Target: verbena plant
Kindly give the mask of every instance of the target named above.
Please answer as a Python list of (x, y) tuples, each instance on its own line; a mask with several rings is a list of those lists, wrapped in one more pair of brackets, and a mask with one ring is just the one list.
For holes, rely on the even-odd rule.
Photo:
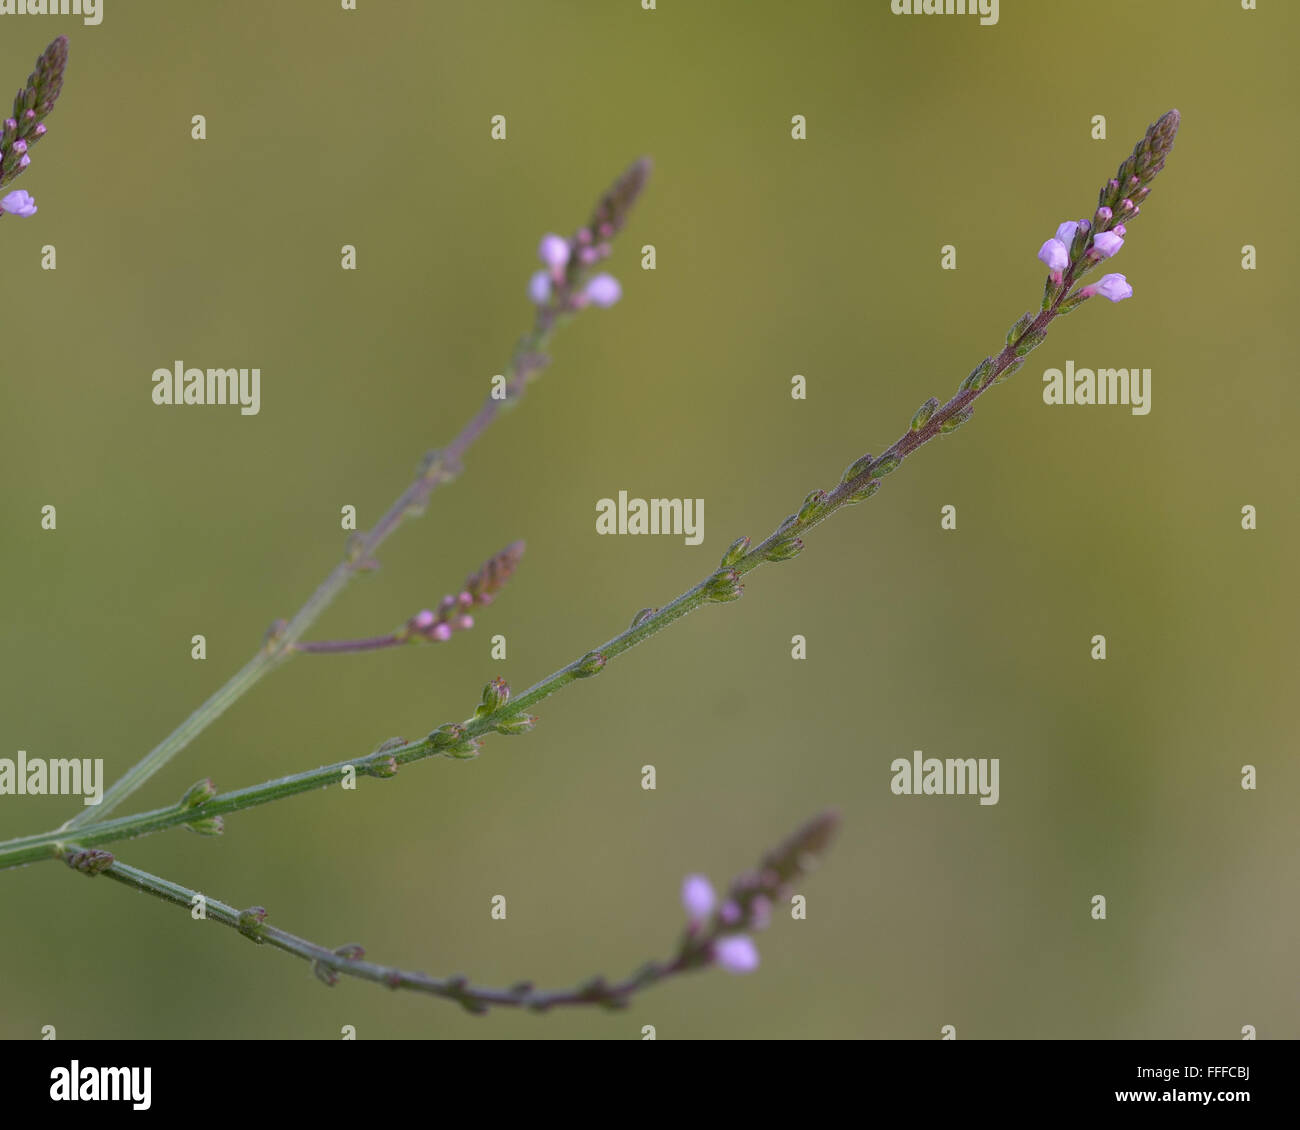
[[(598, 269), (650, 178), (650, 161), (636, 161), (601, 198), (588, 222), (568, 238), (548, 233), (538, 245), (542, 266), (527, 283), (536, 311), (533, 327), (518, 341), (507, 369), (503, 398), (490, 397), (447, 445), (426, 454), (416, 475), (370, 532), (351, 534), (342, 559), (294, 616), (274, 624), (256, 653), (233, 677), (108, 789), (97, 806), (87, 807), (56, 830), (0, 842), (0, 869), (56, 859), (89, 876), (100, 875), (190, 909), (202, 900), (208, 918), (308, 961), (318, 976), (331, 985), (343, 974), (454, 1000), (476, 1014), (501, 1005), (542, 1010), (561, 1005), (595, 1004), (618, 1009), (639, 990), (676, 974), (713, 965), (742, 973), (758, 967), (758, 952), (748, 933), (764, 927), (779, 902), (830, 842), (839, 821), (835, 812), (820, 813), (733, 883), (721, 901), (703, 876), (687, 876), (681, 888), (688, 923), (670, 959), (650, 962), (621, 982), (596, 977), (575, 988), (542, 992), (526, 981), (504, 989), (475, 986), (462, 976), (439, 978), (371, 963), (357, 944), (330, 949), (272, 926), (263, 907), (239, 908), (124, 863), (101, 846), (176, 827), (218, 836), (228, 814), (362, 776), (390, 779), (405, 765), (431, 757), (476, 758), (488, 736), (525, 734), (537, 724), (531, 708), (575, 681), (593, 678), (622, 654), (703, 605), (739, 599), (745, 576), (763, 564), (788, 561), (802, 552), (806, 533), (843, 508), (870, 499), (908, 456), (938, 436), (952, 434), (973, 416), (977, 399), (1021, 367), (1027, 355), (1045, 340), (1051, 323), (1098, 294), (1116, 303), (1134, 293), (1123, 274), (1107, 273), (1091, 284), (1082, 280), (1119, 251), (1173, 145), (1180, 115), (1172, 109), (1153, 124), (1103, 188), (1090, 218), (1063, 222), (1037, 253), (1049, 270), (1040, 305), (1014, 321), (1000, 350), (978, 362), (946, 404), (930, 397), (889, 449), (852, 460), (833, 488), (815, 490), (760, 543), (739, 537), (701, 582), (660, 607), (646, 607), (621, 632), (517, 694), (500, 677), (489, 682), (470, 718), (439, 725), (419, 740), (389, 739), (374, 750), (334, 764), (223, 793), (204, 778), (168, 807), (110, 819), (112, 813), (267, 673), (303, 652), (351, 652), (446, 641), (473, 626), (473, 612), (495, 599), (520, 561), (524, 543), (516, 541), (469, 576), (461, 589), (387, 634), (352, 640), (304, 640), (317, 618), (357, 573), (373, 567), (379, 547), (408, 518), (422, 513), (433, 491), (459, 475), (463, 456), (500, 413), (515, 406), (549, 362), (547, 351), (555, 333), (588, 307), (607, 307), (622, 296), (616, 278)], [(0, 188), (25, 170), (62, 86), (68, 43), (60, 36), (40, 57), (0, 135)], [(31, 216), (37, 208), (28, 192), (11, 191), (0, 198), (0, 214)]]

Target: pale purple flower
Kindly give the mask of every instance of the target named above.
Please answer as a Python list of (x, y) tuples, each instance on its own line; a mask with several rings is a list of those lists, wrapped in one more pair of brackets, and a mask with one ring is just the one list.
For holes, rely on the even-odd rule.
[(460, 630), (468, 630), (472, 628), (474, 624), (473, 617), (467, 614), (463, 614), (457, 618), (455, 627)]
[(600, 307), (607, 308), (616, 303), (621, 297), (621, 286), (616, 278), (606, 273), (594, 275), (587, 283), (584, 292), (585, 299)]
[(1102, 206), (1097, 209), (1095, 217), (1098, 223), (1105, 223), (1110, 221), (1113, 216), (1112, 209), (1106, 206)]
[(0, 199), (0, 212), (22, 217), (28, 217), (36, 213), (38, 209), (34, 200), (26, 190), (13, 190)]
[(429, 633), (431, 638), (438, 641), (445, 641), (450, 639), (452, 635), (452, 628), (448, 623), (442, 622), (435, 625)]
[(544, 305), (549, 301), (551, 293), (551, 280), (546, 270), (534, 272), (529, 281), (528, 288), (529, 299), (536, 305)]
[(713, 888), (707, 877), (700, 875), (688, 875), (683, 882), (681, 892), (682, 904), (688, 915), (694, 921), (702, 920), (712, 912), (716, 900)]
[(1102, 258), (1109, 258), (1118, 252), (1124, 243), (1122, 235), (1112, 231), (1099, 233), (1094, 239), (1093, 244), (1094, 248)]
[(20, 154), (27, 152), (28, 144), (25, 140), (19, 138), (12, 143), (12, 151)]
[(570, 248), (567, 240), (557, 234), (549, 233), (541, 239), (538, 250), (538, 255), (541, 262), (548, 267), (557, 278), (566, 266), (570, 257)]
[(19, 162), (19, 168), (24, 169), (30, 165), (31, 159), (29, 154), (24, 153)]
[(755, 971), (759, 965), (759, 956), (757, 948), (752, 939), (744, 935), (733, 935), (717, 939), (713, 944), (712, 951), (715, 962), (732, 973), (745, 973)]
[(425, 609), (417, 613), (411, 620), (411, 626), (415, 631), (422, 632), (426, 632), (433, 627), (436, 619), (434, 614), (431, 610)]
[(1120, 236), (1121, 238), (1126, 237), (1126, 228), (1124, 224), (1116, 224), (1113, 229), (1114, 233)]
[(1056, 233), (1055, 238), (1067, 247), (1068, 249), (1076, 234), (1079, 226), (1078, 222), (1072, 221), (1066, 221), (1059, 225)]
[(1118, 302), (1132, 296), (1133, 290), (1123, 274), (1111, 273), (1102, 277), (1098, 283), (1085, 287), (1081, 293), (1089, 296), (1099, 294), (1113, 302)]
[(1052, 273), (1058, 274), (1066, 269), (1069, 264), (1069, 250), (1067, 245), (1058, 239), (1053, 238), (1044, 242), (1038, 253), (1037, 258), (1043, 262)]
[(719, 916), (722, 922), (727, 925), (737, 925), (741, 921), (742, 915), (739, 905), (732, 900), (728, 900), (722, 906), (719, 912)]

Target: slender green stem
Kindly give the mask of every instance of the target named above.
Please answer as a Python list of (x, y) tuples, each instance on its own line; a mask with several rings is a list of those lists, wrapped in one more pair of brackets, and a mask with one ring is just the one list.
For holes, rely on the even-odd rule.
[[(921, 428), (909, 428), (882, 456), (859, 459), (832, 492), (813, 492), (799, 513), (790, 515), (772, 534), (751, 549), (744, 538), (725, 554), (720, 568), (661, 608), (640, 612), (627, 629), (513, 697), (496, 709), (453, 725), (445, 725), (419, 741), (384, 747), (363, 756), (215, 796), (197, 807), (172, 806), (118, 819), (86, 821), (76, 832), (76, 842), (88, 846), (106, 844), (273, 802), (294, 795), (341, 783), (349, 768), (359, 775), (390, 776), (388, 769), (438, 755), (475, 756), (479, 739), (496, 732), (515, 732), (524, 711), (574, 682), (596, 675), (611, 661), (703, 605), (738, 598), (743, 590), (739, 579), (766, 562), (786, 560), (803, 549), (800, 536), (842, 508), (874, 492), (884, 471), (948, 429), (944, 425), (961, 416), (1018, 359), (1016, 350), (1024, 338), (1041, 334), (1059, 312), (1059, 297), (986, 367), (980, 384), (960, 392), (935, 412)], [(62, 837), (65, 829), (0, 843), (0, 869), (59, 856), (67, 849)]]
[(595, 1004), (612, 1009), (624, 1008), (630, 995), (678, 973), (706, 967), (708, 962), (686, 951), (667, 963), (649, 962), (624, 981), (612, 984), (597, 976), (574, 989), (538, 992), (528, 981), (503, 989), (474, 986), (463, 976), (437, 977), (362, 960), (365, 951), (360, 945), (345, 945), (330, 949), (267, 923), (264, 908), (254, 907), (243, 910), (195, 890), (115, 860), (95, 873), (192, 911), (201, 902), (205, 919), (232, 928), (258, 944), (266, 944), (309, 962), (317, 977), (331, 986), (343, 975), (398, 989), (411, 990), (458, 1002), (470, 1013), (486, 1013), (492, 1006), (522, 1008), (543, 1012), (558, 1006)]
[(553, 332), (565, 320), (553, 310), (541, 311), (534, 329), (519, 342), (508, 372), (506, 399), (487, 398), (478, 412), (445, 449), (429, 453), (417, 478), (410, 484), (369, 532), (352, 535), (345, 559), (336, 566), (292, 619), (274, 625), (259, 653), (155, 747), (105, 791), (99, 806), (85, 807), (61, 826), (60, 831), (73, 831), (101, 821), (163, 767), (268, 673), (296, 653), (295, 645), (357, 572), (369, 568), (380, 545), (407, 517), (421, 514), (431, 492), (459, 474), (461, 457), (504, 407), (511, 406), (522, 396), (528, 382), (546, 362), (544, 352)]
[(624, 1008), (633, 994), (674, 975), (709, 967), (716, 962), (715, 942), (743, 931), (765, 929), (772, 906), (805, 874), (809, 859), (825, 853), (840, 821), (836, 812), (827, 810), (808, 821), (778, 846), (765, 854), (758, 868), (735, 878), (728, 892), (729, 915), (720, 910), (689, 923), (669, 961), (649, 961), (623, 981), (612, 983), (598, 975), (569, 990), (539, 991), (528, 981), (503, 989), (473, 986), (463, 974), (440, 978), (364, 961), (364, 947), (353, 943), (330, 949), (268, 924), (265, 907), (237, 908), (203, 893), (118, 861), (112, 854), (77, 843), (67, 845), (61, 857), (74, 869), (90, 876), (101, 875), (191, 911), (202, 905), (202, 918), (228, 926), (258, 944), (268, 944), (309, 962), (317, 978), (332, 986), (341, 974), (398, 989), (406, 989), (456, 1001), (473, 1014), (483, 1014), (493, 1007), (525, 1008), (542, 1013), (556, 1006), (593, 1004), (610, 1009)]
[[(260, 652), (170, 734), (106, 790), (94, 813), (83, 808), (59, 829), (71, 831), (100, 821), (163, 767), (273, 668), (294, 654), (299, 640), (356, 573), (372, 566), (375, 551), (405, 518), (422, 513), (431, 492), (460, 473), (462, 456), (501, 412), (515, 405), (530, 382), (550, 361), (545, 352), (553, 333), (567, 323), (588, 301), (582, 288), (592, 266), (610, 252), (610, 240), (620, 231), (649, 177), (651, 164), (645, 157), (631, 165), (599, 201), (589, 223), (574, 238), (567, 264), (553, 281), (546, 300), (538, 307), (532, 329), (519, 339), (507, 370), (504, 398), (489, 393), (481, 407), (445, 449), (428, 452), (418, 475), (369, 532), (352, 534), (344, 557), (291, 619), (274, 623)], [(51, 46), (51, 52), (61, 43), (66, 56), (66, 38)], [(578, 248), (595, 253), (590, 258), (578, 252)]]

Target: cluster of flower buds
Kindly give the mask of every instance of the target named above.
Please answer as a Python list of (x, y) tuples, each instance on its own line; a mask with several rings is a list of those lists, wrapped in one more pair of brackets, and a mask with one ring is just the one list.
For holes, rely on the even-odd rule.
[(583, 265), (594, 263), (608, 256), (612, 252), (608, 241), (593, 244), (590, 229), (582, 228), (572, 243), (552, 233), (543, 237), (539, 246), (539, 257), (547, 269), (537, 271), (529, 280), (528, 291), (530, 299), (538, 306), (546, 306), (556, 299), (564, 306), (575, 310), (590, 305), (606, 308), (616, 303), (621, 296), (621, 286), (615, 277), (607, 273), (599, 273), (587, 279), (580, 288), (574, 289), (567, 286), (568, 267), (576, 252), (578, 262)]
[(733, 881), (724, 900), (720, 904), (709, 880), (701, 875), (688, 875), (682, 884), (681, 899), (689, 921), (678, 961), (685, 967), (714, 964), (737, 974), (757, 970), (760, 960), (756, 944), (746, 931), (761, 931), (770, 924), (773, 905), (785, 896), (792, 882), (808, 870), (814, 858), (825, 851), (839, 823), (838, 814), (828, 810), (807, 823), (781, 845), (766, 855), (756, 870), (742, 874)]
[(450, 639), (454, 632), (472, 629), (474, 622), (471, 609), (488, 606), (512, 575), (525, 549), (524, 541), (516, 541), (488, 560), (475, 572), (466, 578), (462, 591), (457, 594), (444, 596), (435, 609), (422, 609), (406, 623), (406, 639), (416, 638), (440, 642)]
[(588, 270), (611, 254), (611, 241), (620, 229), (649, 175), (650, 162), (643, 158), (634, 164), (602, 198), (589, 222), (568, 239), (552, 232), (543, 236), (538, 247), (538, 257), (544, 268), (532, 274), (528, 284), (528, 297), (538, 307), (573, 312), (590, 305), (605, 308), (614, 305), (621, 297), (621, 286), (614, 276), (603, 272), (590, 275)]
[(1180, 121), (1178, 110), (1171, 110), (1150, 126), (1129, 157), (1121, 165), (1116, 176), (1102, 186), (1093, 218), (1062, 222), (1053, 237), (1042, 243), (1037, 256), (1048, 268), (1049, 276), (1044, 295), (1043, 310), (1059, 302), (1058, 313), (1067, 313), (1095, 294), (1117, 303), (1132, 296), (1133, 290), (1123, 273), (1107, 273), (1098, 282), (1083, 286), (1061, 301), (1062, 292), (1099, 263), (1116, 255), (1125, 243), (1127, 224), (1137, 217), (1155, 176), (1162, 170), (1175, 139)]
[(360, 639), (316, 641), (300, 641), (293, 645), (294, 650), (311, 653), (340, 653), (376, 650), (418, 641), (439, 642), (448, 640), (456, 632), (470, 629), (475, 625), (471, 610), (489, 605), (512, 575), (525, 549), (524, 541), (516, 541), (492, 557), (466, 579), (461, 592), (444, 596), (435, 609), (423, 609), (410, 618), (400, 629), (385, 635)]
[[(29, 167), (31, 161), (30, 148), (47, 133), (43, 120), (52, 110), (61, 90), (68, 53), (68, 39), (60, 35), (36, 61), (35, 69), (14, 99), (12, 115), (4, 119), (0, 135), (0, 186), (4, 185)], [(30, 216), (37, 210), (30, 194), (23, 192), (11, 192), (0, 199), (0, 214)]]

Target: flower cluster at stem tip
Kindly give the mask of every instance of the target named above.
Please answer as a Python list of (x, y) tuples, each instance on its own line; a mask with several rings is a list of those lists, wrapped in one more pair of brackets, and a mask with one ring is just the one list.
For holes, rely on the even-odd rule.
[[(1085, 221), (1065, 221), (1058, 226), (1056, 234), (1042, 244), (1036, 257), (1048, 267), (1053, 283), (1059, 285), (1065, 271), (1072, 262), (1071, 247), (1078, 237), (1086, 238), (1093, 225)], [(1123, 247), (1126, 231), (1124, 224), (1116, 224), (1112, 229), (1096, 232), (1082, 261), (1085, 268), (1113, 256)], [(1082, 288), (1078, 292), (1080, 299), (1099, 294), (1115, 303), (1132, 296), (1133, 291), (1124, 274), (1108, 273), (1096, 283)], [(1109, 222), (1112, 218), (1111, 209), (1104, 207), (1098, 209), (1097, 223)], [(1135, 214), (1137, 207), (1130, 209)]]
[(588, 305), (609, 308), (621, 298), (621, 286), (615, 277), (607, 273), (598, 273), (587, 280), (581, 289), (569, 295), (567, 282), (570, 266), (585, 268), (608, 256), (611, 250), (608, 239), (613, 233), (613, 226), (607, 223), (601, 226), (609, 230), (598, 232), (602, 242), (596, 243), (589, 227), (580, 229), (572, 242), (554, 233), (545, 234), (539, 243), (538, 256), (545, 268), (531, 275), (528, 286), (529, 299), (536, 305), (544, 306), (560, 295), (562, 303), (576, 310)]
[[(747, 973), (757, 969), (760, 961), (757, 947), (751, 938), (744, 934), (732, 933), (717, 937), (710, 944), (710, 953), (713, 961), (719, 966), (733, 973)], [(682, 902), (693, 929), (698, 929), (713, 913), (717, 902), (714, 890), (709, 880), (701, 875), (690, 875), (685, 878), (682, 888)], [(718, 911), (718, 918), (723, 928), (747, 925), (755, 929), (764, 929), (770, 920), (770, 901), (760, 896), (754, 899), (747, 915), (735, 901), (727, 901)]]

